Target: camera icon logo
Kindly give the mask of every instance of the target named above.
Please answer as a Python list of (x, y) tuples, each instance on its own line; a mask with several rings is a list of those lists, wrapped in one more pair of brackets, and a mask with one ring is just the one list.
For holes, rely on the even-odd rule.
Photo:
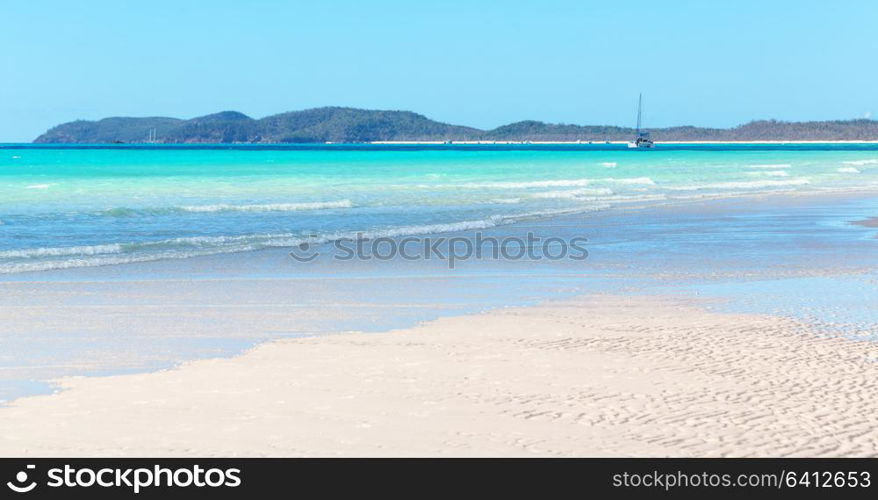
[(36, 466), (28, 463), (25, 470), (18, 472), (15, 477), (15, 482), (9, 481), (7, 484), (8, 488), (17, 493), (26, 493), (31, 491), (38, 486), (36, 482), (32, 481), (28, 484), (25, 484), (29, 478), (27, 470), (33, 470)]
[(316, 250), (315, 245), (308, 242), (303, 242), (290, 249), (289, 255), (298, 262), (305, 263), (311, 262), (319, 256), (319, 252)]

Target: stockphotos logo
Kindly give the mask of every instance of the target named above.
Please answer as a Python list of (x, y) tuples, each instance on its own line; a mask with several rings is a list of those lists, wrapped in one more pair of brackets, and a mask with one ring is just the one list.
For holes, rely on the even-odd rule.
[(28, 464), (25, 470), (19, 471), (15, 476), (15, 482), (11, 481), (7, 482), (8, 488), (17, 493), (26, 493), (32, 491), (37, 485), (37, 483), (33, 481), (28, 482), (30, 478), (29, 475), (28, 470), (35, 470), (35, 465)]
[[(206, 469), (198, 465), (192, 467), (171, 469), (156, 465), (150, 468), (103, 468), (97, 469), (82, 467), (78, 468), (68, 465), (52, 468), (47, 471), (47, 479), (45, 486), (51, 488), (120, 488), (138, 494), (145, 488), (156, 487), (187, 488), (217, 488), (222, 487), (235, 488), (241, 485), (240, 469), (234, 468), (223, 469), (217, 468)], [(9, 489), (17, 493), (27, 493), (37, 488), (38, 484), (28, 471), (36, 469), (35, 465), (27, 465), (25, 470), (19, 471), (15, 476), (15, 481), (6, 482)]]

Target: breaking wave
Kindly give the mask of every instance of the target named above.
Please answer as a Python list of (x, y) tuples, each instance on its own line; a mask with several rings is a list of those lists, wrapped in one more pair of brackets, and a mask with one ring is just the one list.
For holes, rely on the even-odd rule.
[(320, 210), (324, 209), (343, 208), (351, 208), (353, 205), (350, 200), (340, 200), (342, 201), (328, 202), (296, 203), (254, 204), (245, 204), (241, 205), (229, 204), (200, 205), (179, 207), (180, 211), (191, 212), (231, 212), (235, 211), (246, 212), (296, 211)]
[(341, 201), (323, 202), (286, 203), (254, 204), (223, 204), (195, 205), (157, 208), (135, 208), (119, 207), (99, 212), (100, 215), (120, 217), (128, 217), (140, 215), (162, 215), (180, 213), (210, 213), (233, 212), (287, 212), (308, 211), (343, 208), (353, 208), (353, 203), (349, 200), (339, 200)]
[[(0, 252), (0, 258), (10, 261), (0, 264), (0, 274), (144, 262), (166, 259), (177, 259), (226, 253), (242, 252), (275, 247), (293, 247), (304, 243), (319, 244), (344, 239), (369, 239), (436, 234), (485, 229), (526, 220), (605, 209), (610, 205), (595, 205), (571, 209), (546, 210), (504, 215), (496, 215), (481, 219), (422, 225), (412, 225), (357, 231), (347, 231), (313, 235), (306, 235), (295, 233), (275, 233), (222, 236), (205, 236), (183, 237), (154, 241), (134, 243), (120, 243), (101, 245), (22, 249)], [(51, 257), (63, 257), (63, 259), (51, 259)]]
[(788, 180), (772, 180), (750, 181), (735, 181), (712, 183), (696, 185), (689, 185), (670, 187), (667, 189), (678, 191), (690, 191), (708, 189), (754, 189), (770, 187), (797, 186), (810, 184), (809, 180), (805, 178), (797, 178)]
[(538, 193), (531, 195), (535, 198), (552, 199), (571, 199), (580, 198), (586, 196), (602, 196), (613, 195), (613, 190), (606, 188), (583, 188), (579, 189), (558, 191), (553, 191)]
[(421, 184), (416, 187), (430, 189), (457, 189), (461, 188), (470, 189), (522, 189), (556, 187), (585, 187), (597, 183), (633, 184), (654, 185), (654, 181), (648, 177), (638, 177), (634, 178), (591, 178), (526, 181), (521, 182), (513, 181), (481, 182), (470, 182), (455, 184)]
[(789, 172), (782, 170), (765, 170), (767, 171), (748, 172), (748, 175), (755, 176), (780, 177), (789, 177)]

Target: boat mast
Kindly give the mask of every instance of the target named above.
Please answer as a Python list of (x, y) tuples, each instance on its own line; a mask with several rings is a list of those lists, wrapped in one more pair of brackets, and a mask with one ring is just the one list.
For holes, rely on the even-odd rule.
[(642, 94), (643, 93), (639, 94), (638, 110), (637, 119), (637, 133), (639, 137), (641, 126), (641, 114), (642, 98)]

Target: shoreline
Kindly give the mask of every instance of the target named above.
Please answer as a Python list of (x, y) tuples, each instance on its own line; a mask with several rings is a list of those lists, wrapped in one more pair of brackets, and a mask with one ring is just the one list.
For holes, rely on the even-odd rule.
[[(611, 140), (544, 141), (460, 140), (449, 141), (372, 141), (347, 143), (341, 142), (286, 143), (280, 142), (244, 142), (222, 143), (195, 142), (161, 143), (132, 142), (128, 143), (58, 143), (12, 142), (8, 143), (0, 142), (0, 149), (42, 149), (65, 148), (116, 148), (123, 149), (127, 147), (150, 148), (174, 147), (178, 148), (243, 147), (259, 148), (284, 147), (362, 146), (367, 145), (409, 146), (500, 145), (590, 145), (594, 146), (607, 145), (625, 145), (631, 142), (627, 140)], [(872, 140), (734, 140), (723, 141), (709, 140), (671, 141), (656, 140), (654, 144), (681, 145), (782, 145), (789, 144), (818, 145), (822, 144), (835, 145), (878, 145), (878, 139)]]
[[(579, 141), (372, 141), (365, 144), (388, 145), (489, 145), (493, 144), (500, 145), (598, 145), (604, 144), (621, 145), (627, 145), (632, 141), (591, 141), (581, 140)], [(878, 140), (768, 140), (750, 141), (746, 140), (736, 141), (668, 141), (656, 140), (655, 145), (668, 144), (680, 145), (693, 144), (764, 144), (768, 145), (787, 144), (878, 144)]]
[(878, 456), (878, 402), (870, 396), (878, 389), (878, 349), (873, 343), (818, 336), (797, 321), (773, 316), (708, 312), (700, 302), (672, 297), (603, 295), (438, 319), (415, 327), (381, 333), (350, 333), (268, 342), (234, 358), (187, 362), (174, 369), (146, 374), (63, 378), (59, 394), (18, 399), (0, 410), (0, 427), (15, 431), (0, 434), (0, 456), (715, 456)]

